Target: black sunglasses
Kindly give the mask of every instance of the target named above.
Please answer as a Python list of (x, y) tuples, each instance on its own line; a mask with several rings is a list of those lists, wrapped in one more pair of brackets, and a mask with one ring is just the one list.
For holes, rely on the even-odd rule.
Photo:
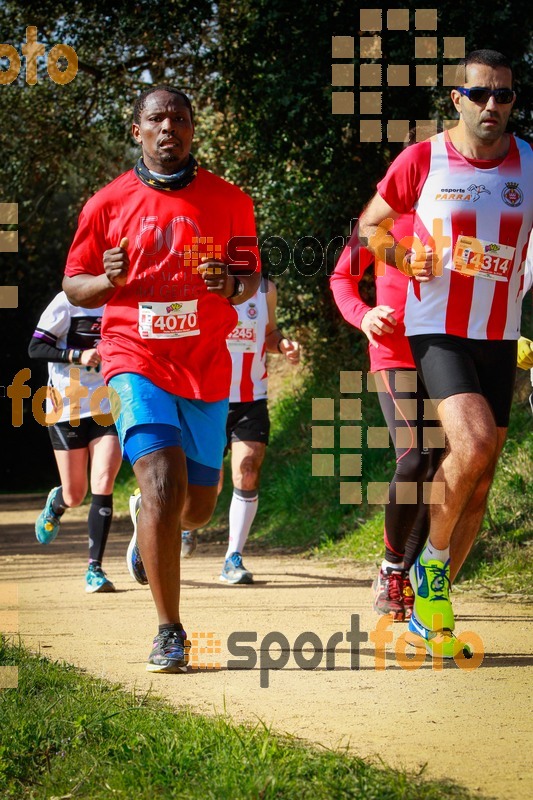
[(467, 97), (474, 103), (487, 103), (490, 97), (494, 96), (496, 103), (501, 104), (508, 104), (512, 102), (515, 96), (514, 90), (507, 88), (501, 88), (493, 90), (487, 88), (479, 87), (466, 88), (464, 87), (457, 87), (457, 91), (461, 94)]

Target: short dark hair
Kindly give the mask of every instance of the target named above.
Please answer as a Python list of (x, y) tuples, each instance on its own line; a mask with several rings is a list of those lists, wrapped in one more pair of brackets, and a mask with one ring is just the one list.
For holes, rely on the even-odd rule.
[(501, 67), (509, 69), (513, 74), (512, 66), (509, 60), (505, 55), (498, 51), (488, 49), (474, 50), (467, 54), (465, 58), (461, 59), (458, 63), (459, 68), (463, 67), (465, 78), (467, 67), (472, 64), (479, 64), (488, 66), (493, 68), (497, 68)]
[(191, 102), (188, 96), (182, 91), (170, 85), (164, 84), (159, 84), (150, 87), (141, 93), (135, 101), (133, 111), (133, 120), (135, 124), (140, 124), (141, 114), (145, 107), (147, 98), (152, 94), (159, 91), (164, 91), (178, 96), (182, 98), (190, 113), (191, 120), (194, 124), (194, 114)]

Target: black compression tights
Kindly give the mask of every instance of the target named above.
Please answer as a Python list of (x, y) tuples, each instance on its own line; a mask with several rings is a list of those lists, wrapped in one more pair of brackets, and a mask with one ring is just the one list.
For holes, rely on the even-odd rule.
[[(429, 521), (428, 508), (423, 502), (423, 483), (432, 480), (443, 452), (439, 449), (423, 449), (423, 428), (438, 425), (436, 421), (428, 420), (424, 422), (424, 401), (428, 397), (418, 376), (416, 392), (396, 391), (398, 373), (414, 374), (413, 370), (387, 370), (384, 374), (387, 391), (379, 392), (380, 405), (395, 446), (396, 458), (396, 469), (389, 485), (389, 503), (385, 507), (385, 524), (384, 535), (386, 560), (395, 563), (403, 562), (408, 568), (422, 549), (427, 538)], [(416, 419), (409, 419), (412, 415), (398, 400), (416, 401)], [(408, 482), (411, 486), (400, 486)], [(397, 434), (401, 438), (397, 444)]]

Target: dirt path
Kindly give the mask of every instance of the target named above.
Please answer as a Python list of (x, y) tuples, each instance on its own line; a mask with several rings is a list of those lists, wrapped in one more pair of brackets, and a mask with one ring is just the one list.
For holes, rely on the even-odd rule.
[[(202, 546), (196, 557), (183, 563), (182, 617), (190, 638), (194, 632), (212, 633), (221, 643), (221, 654), (192, 652), (195, 658), (211, 665), (211, 669), (180, 676), (151, 675), (145, 671), (145, 662), (156, 627), (150, 592), (131, 581), (124, 560), (131, 527), (128, 519), (116, 520), (108, 548), (105, 568), (119, 590), (113, 595), (86, 595), (83, 582), (86, 549), (85, 510), (67, 512), (59, 538), (50, 547), (39, 546), (34, 537), (33, 524), (44, 498), (28, 496), (15, 502), (0, 498), (0, 618), (4, 630), (19, 630), (26, 645), (53, 658), (70, 662), (100, 677), (143, 691), (150, 689), (176, 705), (188, 704), (201, 713), (225, 712), (237, 720), (255, 721), (259, 718), (277, 730), (328, 746), (348, 746), (358, 755), (380, 757), (392, 766), (419, 768), (426, 764), (427, 776), (451, 778), (490, 797), (514, 800), (533, 793), (531, 680), (533, 609), (516, 604), (487, 602), (459, 594), (455, 599), (459, 631), (474, 630), (482, 639), (486, 656), (480, 668), (468, 671), (451, 664), (435, 671), (428, 661), (412, 672), (400, 667), (392, 644), (387, 642), (383, 669), (376, 669), (376, 650), (372, 640), (361, 642), (359, 669), (351, 669), (351, 647), (346, 637), (353, 615), (359, 615), (361, 633), (371, 633), (377, 622), (370, 605), (372, 571), (349, 564), (331, 565), (289, 556), (266, 556), (249, 549), (245, 561), (258, 580), (253, 587), (230, 587), (219, 583), (218, 575), (225, 547), (222, 542)], [(278, 644), (262, 640), (272, 630), (284, 635), (292, 648), (300, 632), (313, 631), (324, 645), (338, 631), (334, 669), (326, 669), (326, 653), (312, 672), (300, 669), (292, 651), (283, 670), (266, 670), (267, 659), (286, 659)], [(228, 654), (227, 637), (234, 631), (257, 633), (257, 642), (247, 645), (258, 664), (246, 670), (244, 655)], [(308, 642), (296, 659), (312, 659), (314, 649)], [(227, 669), (228, 658), (240, 661), (241, 670)], [(395, 624), (393, 632), (395, 642), (407, 627)]]

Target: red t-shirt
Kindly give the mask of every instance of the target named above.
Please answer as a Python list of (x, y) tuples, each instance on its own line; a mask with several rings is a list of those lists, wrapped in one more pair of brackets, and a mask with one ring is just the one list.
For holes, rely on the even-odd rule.
[[(214, 257), (235, 264), (246, 262), (258, 271), (259, 263), (252, 199), (238, 188), (199, 167), (197, 176), (187, 187), (174, 191), (163, 191), (146, 186), (131, 169), (96, 193), (84, 206), (64, 272), (69, 276), (87, 273), (97, 275), (104, 272), (103, 252), (118, 245), (123, 237), (128, 237), (130, 265), (126, 286), (117, 288), (107, 303), (102, 324), (102, 340), (99, 348), (105, 380), (125, 371), (141, 374), (165, 390), (184, 397), (212, 402), (228, 397), (231, 377), (231, 361), (225, 339), (237, 322), (237, 312), (228, 300), (209, 293), (196, 269), (202, 255)], [(234, 237), (253, 237), (254, 245), (238, 243)]]
[[(409, 278), (397, 269), (378, 260), (375, 271), (376, 305), (387, 305), (394, 308), (394, 316), (398, 322), (393, 333), (375, 337), (380, 341), (377, 348), (369, 344), (370, 371), (374, 372), (385, 369), (413, 369), (415, 366), (408, 341), (405, 335), (404, 312)], [(371, 309), (360, 296), (359, 284), (365, 271), (374, 261), (374, 255), (359, 243), (356, 229), (340, 256), (330, 280), (330, 286), (337, 306), (346, 321), (360, 329), (363, 317)], [(396, 239), (411, 235), (413, 230), (413, 214), (406, 214), (396, 219), (392, 231)]]

